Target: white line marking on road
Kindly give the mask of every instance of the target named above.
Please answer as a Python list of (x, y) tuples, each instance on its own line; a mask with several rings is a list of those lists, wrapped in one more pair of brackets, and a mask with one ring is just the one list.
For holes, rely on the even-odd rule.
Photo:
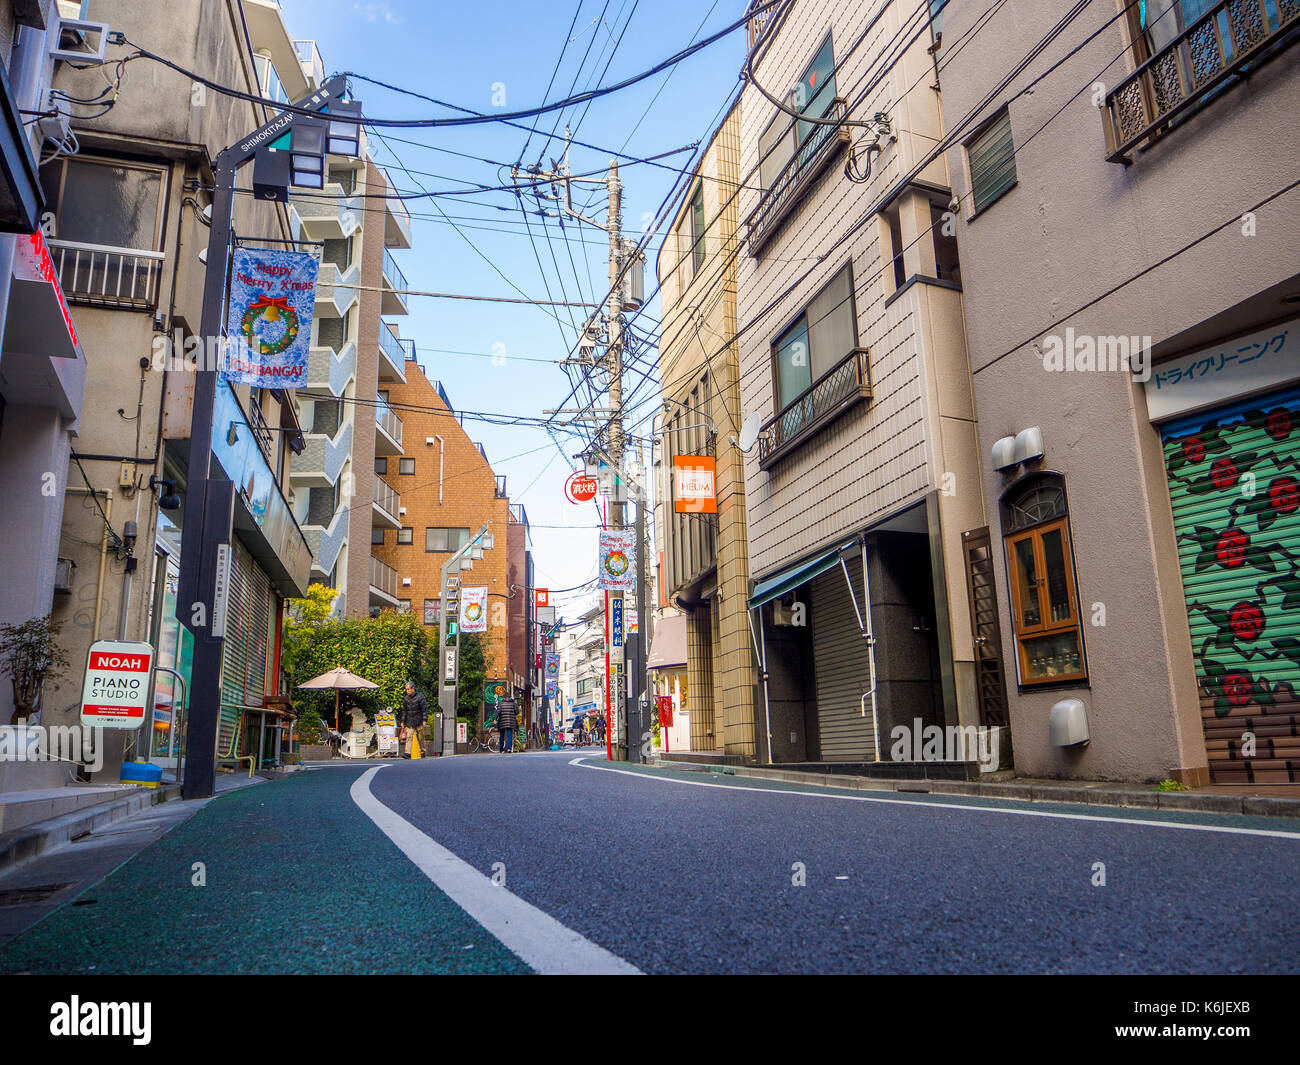
[(349, 792), (354, 802), (438, 888), (530, 967), (543, 974), (640, 975), (639, 969), (560, 923), (556, 919), (496, 884), (379, 801), (370, 790), (371, 779), (386, 766), (374, 766), (356, 779)]
[(1111, 823), (1172, 829), (1202, 831), (1286, 839), (1295, 842), (1300, 841), (1300, 833), (1192, 823), (1065, 813), (1045, 810), (1021, 809), (850, 795), (836, 793), (800, 791), (781, 788), (761, 788), (681, 779), (590, 764), (584, 759), (574, 759), (569, 764), (588, 769), (683, 785), (784, 795), (835, 799), (869, 803), (911, 806), (967, 812), (981, 812), (1022, 816)]

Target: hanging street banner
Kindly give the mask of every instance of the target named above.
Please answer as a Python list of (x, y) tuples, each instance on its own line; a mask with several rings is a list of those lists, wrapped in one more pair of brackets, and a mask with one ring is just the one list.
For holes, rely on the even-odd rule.
[(312, 254), (284, 250), (239, 248), (234, 251), (227, 323), (226, 359), (221, 374), (223, 380), (255, 387), (296, 388), (306, 383), (319, 262)]
[(545, 677), (549, 680), (554, 680), (558, 678), (559, 666), (559, 654), (546, 654)]
[(460, 613), (461, 631), (465, 633), (485, 633), (487, 629), (487, 607), (488, 587), (462, 587), (461, 609)]
[(623, 591), (635, 589), (635, 531), (631, 529), (604, 530), (600, 535), (600, 564), (599, 569), (600, 591)]
[(611, 643), (613, 647), (621, 647), (624, 642), (624, 599), (620, 596), (611, 596), (610, 601), (610, 617)]
[(558, 682), (554, 680), (547, 680), (545, 683), (545, 692), (547, 699), (554, 703), (558, 696)]

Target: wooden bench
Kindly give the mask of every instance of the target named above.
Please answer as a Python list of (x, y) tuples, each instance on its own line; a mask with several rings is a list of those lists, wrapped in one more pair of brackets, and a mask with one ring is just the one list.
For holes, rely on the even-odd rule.
[(220, 708), (217, 738), (216, 765), (234, 764), (245, 761), (249, 764), (249, 779), (253, 777), (257, 760), (257, 755), (242, 755), (237, 753), (243, 729), (244, 707), (223, 704)]

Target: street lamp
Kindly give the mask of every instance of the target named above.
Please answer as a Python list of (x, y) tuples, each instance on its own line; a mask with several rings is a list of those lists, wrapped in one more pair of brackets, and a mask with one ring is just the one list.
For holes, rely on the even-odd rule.
[[(217, 606), (219, 560), (228, 556), (234, 518), (235, 482), (211, 476), (212, 436), (219, 366), (205, 363), (196, 368), (193, 396), (188, 473), (178, 588), (179, 616), (194, 638), (183, 798), (209, 798), (214, 792), (224, 630)], [(235, 181), (238, 170), (252, 161), (256, 194), (262, 199), (286, 203), (289, 184), (299, 177), (323, 176), (323, 162), (314, 168), (309, 156), (324, 155), (324, 121), (298, 111), (323, 112), (344, 102), (348, 81), (340, 75), (216, 156), (213, 165), (214, 184), (200, 327), (207, 350), (220, 350), (232, 240)], [(360, 121), (359, 104), (356, 111), (353, 121)], [(303, 127), (295, 142), (295, 129)]]

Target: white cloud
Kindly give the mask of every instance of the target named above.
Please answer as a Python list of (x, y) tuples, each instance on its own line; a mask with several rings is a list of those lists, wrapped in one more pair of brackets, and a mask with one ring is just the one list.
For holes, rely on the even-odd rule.
[(391, 6), (386, 2), (380, 2), (355, 0), (352, 9), (370, 22), (382, 21), (392, 24), (396, 24), (401, 21), (393, 12)]

